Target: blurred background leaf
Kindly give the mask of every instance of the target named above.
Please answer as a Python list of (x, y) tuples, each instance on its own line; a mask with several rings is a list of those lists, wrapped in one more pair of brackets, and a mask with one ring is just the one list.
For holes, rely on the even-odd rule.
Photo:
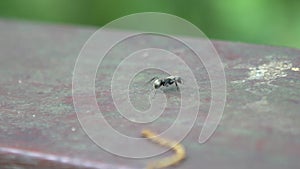
[(181, 0), (153, 0), (149, 1), (135, 0), (36, 0), (0, 0), (0, 18), (29, 20), (56, 23), (60, 24), (63, 23), (68, 24), (101, 26), (109, 22), (122, 16), (139, 12), (161, 12), (173, 14), (188, 20), (200, 28), (209, 38), (216, 39), (263, 44), (286, 46), (300, 48), (300, 1), (286, 0), (202, 0), (191, 0), (187, 1)]

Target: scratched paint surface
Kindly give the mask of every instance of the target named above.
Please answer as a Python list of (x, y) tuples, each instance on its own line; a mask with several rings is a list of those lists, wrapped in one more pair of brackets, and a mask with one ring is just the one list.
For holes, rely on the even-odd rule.
[[(74, 110), (72, 99), (71, 88), (72, 73), (76, 58), (84, 42), (95, 30), (91, 28), (76, 28), (68, 26), (58, 26), (0, 21), (0, 148), (0, 162), (1, 168), (134, 168), (143, 168), (150, 161), (169, 156), (171, 152), (150, 159), (140, 160), (128, 159), (115, 156), (101, 149), (90, 140), (81, 128)], [(194, 128), (182, 143), (186, 147), (187, 158), (178, 168), (255, 168), (268, 169), (299, 168), (300, 144), (300, 50), (294, 49), (215, 41), (214, 44), (224, 63), (227, 80), (227, 101), (224, 114), (220, 125), (213, 137), (206, 143), (201, 145), (197, 143), (198, 137), (209, 107), (210, 97), (208, 77), (202, 65), (190, 65), (199, 68), (199, 76), (197, 80), (201, 87), (199, 91), (201, 95), (201, 105), (198, 119)], [(104, 61), (106, 71), (97, 72), (96, 83), (97, 100), (105, 116), (112, 126), (121, 132), (138, 138), (142, 129), (139, 125), (130, 123), (120, 116), (111, 101), (110, 93), (106, 87), (110, 85), (109, 77), (120, 58)], [(149, 104), (146, 99), (136, 99), (144, 96), (143, 93), (148, 91), (148, 86), (142, 85), (145, 80), (151, 78), (153, 74), (162, 73), (149, 71), (138, 74), (130, 87), (133, 105), (142, 110), (146, 108)], [(170, 102), (170, 106), (159, 120), (147, 126), (153, 131), (160, 132), (169, 127), (176, 117), (176, 106), (178, 102), (176, 91), (172, 88), (165, 92)], [(188, 55), (187, 51), (169, 43), (164, 45), (173, 49), (177, 55), (184, 57)], [(149, 142), (145, 142), (145, 150), (156, 147)], [(135, 41), (131, 46), (138, 46), (143, 42)], [(108, 31), (107, 40), (112, 34), (120, 32)], [(198, 50), (206, 50), (200, 45)], [(111, 140), (117, 144), (119, 140)], [(123, 52), (116, 50), (116, 54)]]

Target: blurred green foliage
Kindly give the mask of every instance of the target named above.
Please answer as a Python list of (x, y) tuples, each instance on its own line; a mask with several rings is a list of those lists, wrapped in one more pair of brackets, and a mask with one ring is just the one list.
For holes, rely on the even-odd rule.
[(173, 14), (188, 20), (200, 28), (209, 38), (236, 41), (264, 44), (287, 46), (300, 48), (300, 1), (284, 0), (190, 0), (188, 1), (180, 0), (123, 0), (27, 0), (0, 0), (0, 17), (5, 18), (9, 18), (59, 23), (91, 25), (101, 26), (113, 20), (125, 15), (140, 12), (161, 12)]

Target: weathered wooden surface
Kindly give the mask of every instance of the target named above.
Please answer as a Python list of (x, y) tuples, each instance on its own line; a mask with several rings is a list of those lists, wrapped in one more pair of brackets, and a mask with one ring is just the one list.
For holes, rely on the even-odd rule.
[[(149, 159), (139, 160), (123, 158), (111, 154), (103, 150), (93, 143), (82, 130), (73, 107), (71, 88), (72, 73), (77, 56), (82, 46), (95, 29), (81, 28), (0, 21), (0, 28), (0, 162), (1, 168), (143, 168), (147, 162), (158, 159), (169, 154), (163, 155)], [(294, 49), (215, 41), (214, 44), (224, 63), (227, 79), (227, 101), (224, 114), (220, 125), (213, 137), (205, 144), (200, 145), (197, 141), (201, 127), (201, 120), (206, 114), (210, 99), (208, 93), (204, 91), (202, 97), (203, 105), (196, 125), (183, 142), (187, 150), (188, 158), (178, 168), (229, 168), (250, 169), (248, 168), (276, 169), (288, 168), (295, 169), (300, 167), (300, 71), (300, 50)], [(111, 103), (101, 96), (105, 96), (105, 91), (100, 91), (98, 102), (103, 105), (109, 120), (117, 128), (123, 122), (121, 131), (138, 138), (140, 131), (137, 126), (128, 124), (119, 119), (111, 107)], [(97, 75), (96, 87), (101, 88), (102, 80), (106, 78), (105, 72)], [(169, 121), (162, 121), (156, 125), (152, 126), (154, 131), (160, 131)], [(184, 51), (177, 50), (179, 55), (184, 55)], [(199, 80), (208, 84), (205, 78)]]

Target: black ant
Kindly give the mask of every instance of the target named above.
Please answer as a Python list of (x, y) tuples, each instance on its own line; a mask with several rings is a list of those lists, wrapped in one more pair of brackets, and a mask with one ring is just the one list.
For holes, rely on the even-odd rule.
[(175, 84), (177, 89), (178, 90), (179, 90), (178, 83), (182, 84), (183, 82), (181, 77), (177, 76), (168, 76), (170, 77), (163, 78), (153, 77), (148, 83), (153, 81), (153, 88), (156, 89), (157, 89), (163, 86), (168, 87), (170, 85)]

